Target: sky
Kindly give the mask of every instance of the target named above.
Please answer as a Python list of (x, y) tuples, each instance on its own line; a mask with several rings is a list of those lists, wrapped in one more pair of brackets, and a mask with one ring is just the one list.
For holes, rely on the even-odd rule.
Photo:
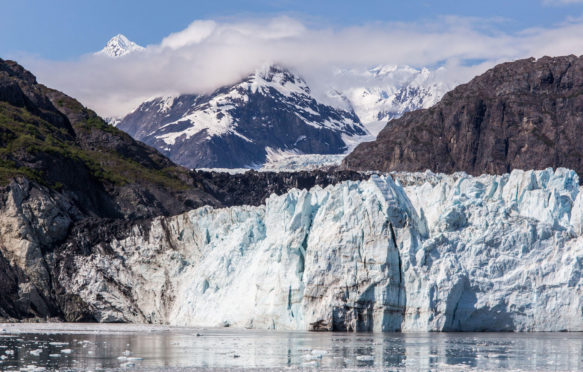
[(377, 22), (401, 22), (430, 21), (438, 16), (455, 15), (460, 17), (499, 18), (499, 29), (506, 32), (535, 27), (550, 27), (569, 18), (583, 15), (583, 1), (573, 0), (422, 0), (363, 0), (359, 1), (323, 0), (229, 0), (200, 1), (145, 0), (135, 1), (105, 0), (95, 1), (61, 0), (54, 1), (38, 0), (1, 0), (2, 10), (0, 14), (0, 56), (11, 57), (24, 53), (55, 60), (70, 59), (99, 49), (115, 34), (122, 33), (141, 45), (155, 44), (169, 34), (185, 28), (193, 21), (199, 19), (231, 19), (285, 15), (296, 17), (314, 26), (340, 28)]
[[(276, 62), (293, 68), (316, 84), (335, 68), (395, 64), (434, 68), (445, 66), (450, 75), (443, 78), (462, 82), (498, 62), (533, 56), (572, 54), (583, 55), (583, 0), (451, 0), (367, 1), (289, 0), (141, 1), (18, 0), (0, 0), (0, 58), (17, 60), (37, 75), (39, 81), (72, 95), (104, 115), (123, 115), (145, 99), (161, 94), (202, 93), (237, 80), (262, 64)], [(144, 53), (114, 61), (92, 55), (118, 32), (146, 48)]]

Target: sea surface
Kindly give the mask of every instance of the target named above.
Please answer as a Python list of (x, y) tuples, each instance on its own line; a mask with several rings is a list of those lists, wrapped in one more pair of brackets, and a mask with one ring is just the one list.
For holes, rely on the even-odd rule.
[(324, 333), (222, 329), (204, 329), (118, 324), (74, 324), (42, 323), (38, 324), (0, 324), (0, 370), (48, 370), (71, 371), (125, 370), (144, 371), (154, 370), (243, 369), (295, 370), (304, 369), (336, 370), (340, 369), (357, 370), (459, 370), (572, 371), (583, 370), (583, 333), (408, 333), (404, 334)]

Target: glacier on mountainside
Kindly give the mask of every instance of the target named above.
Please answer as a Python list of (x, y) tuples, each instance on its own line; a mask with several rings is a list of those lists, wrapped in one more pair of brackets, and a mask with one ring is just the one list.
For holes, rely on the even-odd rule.
[(215, 209), (206, 206), (177, 216), (155, 218), (149, 226), (135, 225), (125, 237), (100, 243), (83, 255), (79, 255), (59, 280), (93, 309), (99, 321), (147, 322), (191, 326), (226, 326), (299, 330), (386, 331), (583, 331), (583, 284), (581, 280), (583, 257), (583, 197), (576, 172), (564, 169), (538, 171), (514, 171), (507, 175), (473, 177), (466, 174), (400, 173), (382, 176), (374, 175), (367, 181), (341, 183), (324, 189), (294, 190), (280, 196), (272, 195), (264, 206)]
[(406, 112), (430, 107), (437, 103), (445, 93), (454, 87), (456, 82), (445, 75), (445, 66), (432, 71), (427, 68), (418, 69), (405, 65), (380, 65), (365, 69), (359, 68), (337, 69), (331, 78), (329, 84), (331, 88), (327, 94), (328, 98), (336, 103), (329, 103), (341, 107), (346, 105), (353, 110), (370, 133), (375, 137), (386, 125), (391, 119), (400, 117)]

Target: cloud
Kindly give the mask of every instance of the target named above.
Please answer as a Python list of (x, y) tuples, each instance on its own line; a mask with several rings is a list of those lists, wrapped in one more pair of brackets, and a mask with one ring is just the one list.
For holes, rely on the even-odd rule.
[(171, 34), (162, 40), (161, 46), (173, 49), (178, 49), (182, 47), (194, 44), (197, 44), (210, 37), (217, 27), (216, 21), (208, 20), (201, 21), (195, 21), (188, 27), (185, 30)]
[(361, 67), (382, 64), (406, 64), (418, 67), (446, 65), (441, 78), (457, 82), (463, 82), (499, 62), (532, 56), (582, 54), (583, 43), (578, 35), (583, 34), (583, 20), (572, 20), (552, 28), (534, 28), (511, 34), (498, 31), (497, 25), (504, 20), (489, 20), (475, 18), (443, 17), (432, 22), (414, 23), (373, 23), (355, 27), (335, 28), (318, 28), (289, 17), (277, 17), (266, 19), (225, 21), (197, 20), (183, 30), (169, 35), (158, 44), (147, 46), (144, 51), (116, 59), (92, 55), (83, 56), (79, 60), (66, 62), (31, 59), (23, 61), (37, 76), (41, 82), (72, 95), (104, 116), (126, 114), (146, 99), (161, 95), (184, 93), (206, 93), (223, 85), (235, 82), (266, 63), (278, 63), (291, 67), (305, 77), (309, 84), (324, 89), (330, 82), (335, 68)]
[(557, 6), (564, 5), (579, 4), (583, 4), (583, 0), (543, 0), (543, 4), (546, 5)]

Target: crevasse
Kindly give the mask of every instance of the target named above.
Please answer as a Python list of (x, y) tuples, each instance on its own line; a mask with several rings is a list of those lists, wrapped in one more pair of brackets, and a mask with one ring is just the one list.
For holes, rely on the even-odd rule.
[(298, 330), (379, 331), (490, 331), (583, 331), (583, 314), (581, 272), (583, 257), (583, 203), (577, 173), (564, 169), (538, 171), (514, 171), (508, 175), (471, 177), (465, 174), (400, 173), (389, 176), (372, 176), (368, 181), (346, 182), (323, 189), (293, 190), (283, 196), (272, 195), (263, 207), (201, 208), (171, 218), (156, 218), (149, 228), (136, 226), (126, 239), (110, 242), (114, 253), (96, 247), (89, 256), (76, 258), (76, 268), (64, 283), (94, 309), (100, 321), (119, 320), (193, 326), (225, 326)]

